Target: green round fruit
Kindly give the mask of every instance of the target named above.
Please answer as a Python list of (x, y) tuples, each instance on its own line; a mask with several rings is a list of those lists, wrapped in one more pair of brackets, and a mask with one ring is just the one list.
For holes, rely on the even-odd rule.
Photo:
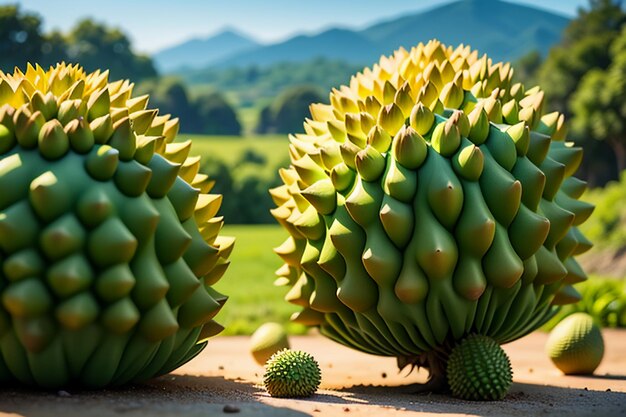
[(578, 200), (586, 184), (572, 176), (581, 162), (582, 149), (565, 141), (564, 116), (556, 112), (544, 114), (544, 94), (539, 87), (528, 89), (514, 81), (510, 64), (495, 63), (464, 45), (455, 49), (434, 41), (408, 50), (402, 49), (352, 77), (350, 85), (331, 90), (329, 104), (312, 104), (302, 133), (290, 136), (290, 165), (279, 172), (284, 184), (270, 191), (277, 207), (271, 213), (290, 235), (275, 251), (286, 263), (278, 271), (278, 283), (289, 287), (285, 298), (302, 309), (291, 317), (294, 322), (319, 328), (321, 333), (340, 343), (371, 354), (396, 357), (399, 364), (429, 367), (438, 379), (445, 379), (445, 361), (450, 347), (472, 333), (487, 335), (499, 345), (520, 338), (544, 324), (560, 306), (580, 299), (572, 285), (587, 278), (574, 257), (592, 247), (577, 227), (589, 217), (594, 206)]
[(277, 352), (284, 349), (289, 349), (289, 343), (287, 334), (284, 329), (283, 326), (277, 323), (270, 322), (262, 325), (255, 331), (250, 340), (251, 352), (256, 362), (260, 365), (264, 365), (271, 356)]
[(148, 96), (133, 97), (130, 81), (108, 82), (108, 72), (85, 73), (81, 67), (60, 64), (47, 70), (29, 65), (25, 73), (0, 74), (0, 316), (0, 383), (57, 388), (68, 386), (102, 387), (140, 381), (169, 372), (190, 360), (204, 348), (207, 338), (223, 330), (213, 319), (227, 299), (211, 287), (225, 271), (234, 239), (218, 236), (223, 220), (216, 216), (222, 196), (208, 193), (213, 181), (198, 172), (200, 158), (188, 157), (191, 142), (175, 142), (179, 121), (148, 107)]
[(452, 394), (456, 397), (467, 400), (500, 400), (504, 398), (512, 384), (512, 372), (509, 358), (501, 347), (491, 338), (480, 335), (470, 335), (452, 350), (447, 365), (447, 377)]
[(603, 357), (604, 351), (604, 343), (600, 329), (594, 322), (592, 317), (585, 313), (574, 313), (561, 321), (551, 332), (546, 344), (546, 352), (554, 364), (566, 375), (579, 374), (592, 374), (599, 365)]
[(284, 349), (274, 354), (267, 362), (263, 381), (265, 387), (270, 395), (274, 397), (286, 397), (291, 398), (312, 396), (317, 390), (321, 381), (321, 372), (318, 364), (312, 356), (306, 352)]

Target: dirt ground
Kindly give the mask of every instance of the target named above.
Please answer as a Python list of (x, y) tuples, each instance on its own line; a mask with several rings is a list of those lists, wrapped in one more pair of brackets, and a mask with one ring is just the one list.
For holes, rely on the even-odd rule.
[(116, 390), (69, 392), (35, 392), (17, 389), (0, 390), (0, 415), (33, 417), (40, 416), (68, 417), (89, 416), (218, 416), (232, 413), (238, 416), (372, 416), (381, 417), (401, 415), (440, 416), (465, 415), (498, 416), (626, 416), (626, 330), (604, 330), (606, 348), (604, 360), (593, 377), (562, 376), (542, 351), (547, 334), (537, 332), (504, 347), (512, 361), (515, 383), (504, 401), (483, 403), (463, 401), (441, 395), (407, 393), (406, 384), (425, 381), (427, 374), (423, 371), (409, 376), (398, 374), (394, 359), (375, 357), (348, 349), (319, 336), (304, 336), (291, 338), (292, 347), (310, 352), (319, 360), (323, 376), (321, 388), (315, 396), (300, 400), (270, 398), (260, 385), (263, 369), (254, 362), (248, 351), (249, 337), (215, 337), (200, 356), (174, 373), (143, 384)]

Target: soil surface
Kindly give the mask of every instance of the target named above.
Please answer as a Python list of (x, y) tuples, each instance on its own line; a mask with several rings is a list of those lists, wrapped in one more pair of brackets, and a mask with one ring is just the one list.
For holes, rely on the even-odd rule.
[(424, 370), (407, 375), (398, 373), (395, 360), (363, 354), (338, 345), (320, 336), (291, 337), (292, 348), (308, 351), (319, 361), (323, 376), (321, 388), (313, 397), (296, 400), (271, 398), (261, 387), (263, 368), (255, 363), (249, 353), (249, 337), (215, 337), (199, 357), (173, 373), (142, 384), (114, 390), (94, 391), (31, 391), (20, 389), (0, 389), (0, 415), (65, 417), (100, 416), (219, 416), (229, 414), (240, 416), (370, 416), (382, 417), (401, 415), (439, 416), (460, 415), (501, 416), (626, 416), (626, 330), (605, 330), (605, 357), (594, 376), (563, 376), (551, 363), (542, 349), (548, 334), (537, 332), (504, 347), (511, 359), (514, 372), (514, 384), (505, 400), (496, 402), (468, 402), (437, 394), (412, 394), (409, 384), (426, 381), (427, 374)]

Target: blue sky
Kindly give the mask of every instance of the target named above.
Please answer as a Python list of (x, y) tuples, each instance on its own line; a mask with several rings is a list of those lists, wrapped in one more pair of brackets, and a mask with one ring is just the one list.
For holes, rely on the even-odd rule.
[[(226, 27), (235, 28), (263, 42), (272, 42), (286, 38), (296, 33), (313, 33), (332, 26), (354, 28), (365, 27), (371, 23), (449, 3), (450, 0), (270, 0), (124, 0), (84, 1), (68, 0), (18, 0), (23, 9), (35, 12), (44, 18), (44, 30), (54, 29), (68, 30), (79, 18), (89, 17), (120, 28), (130, 36), (136, 49), (142, 52), (152, 52), (194, 37), (205, 37)], [(587, 6), (589, 0), (506, 0), (510, 2), (530, 5), (573, 17), (579, 7)], [(0, 3), (16, 3), (1, 1)]]

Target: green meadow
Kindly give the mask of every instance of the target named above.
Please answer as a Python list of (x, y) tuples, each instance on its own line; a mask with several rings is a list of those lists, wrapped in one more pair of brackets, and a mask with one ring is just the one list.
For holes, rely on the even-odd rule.
[(226, 236), (234, 236), (236, 240), (235, 246), (230, 258), (231, 264), (223, 278), (213, 287), (218, 291), (229, 296), (229, 300), (216, 318), (218, 322), (226, 327), (224, 334), (250, 334), (261, 324), (268, 321), (275, 321), (286, 325), (289, 333), (304, 333), (305, 327), (289, 323), (289, 317), (299, 308), (283, 300), (287, 289), (283, 287), (277, 287), (273, 285), (275, 278), (274, 271), (280, 267), (282, 263), (281, 259), (271, 249), (281, 244), (288, 234), (277, 225), (232, 225), (224, 227), (222, 234)]

